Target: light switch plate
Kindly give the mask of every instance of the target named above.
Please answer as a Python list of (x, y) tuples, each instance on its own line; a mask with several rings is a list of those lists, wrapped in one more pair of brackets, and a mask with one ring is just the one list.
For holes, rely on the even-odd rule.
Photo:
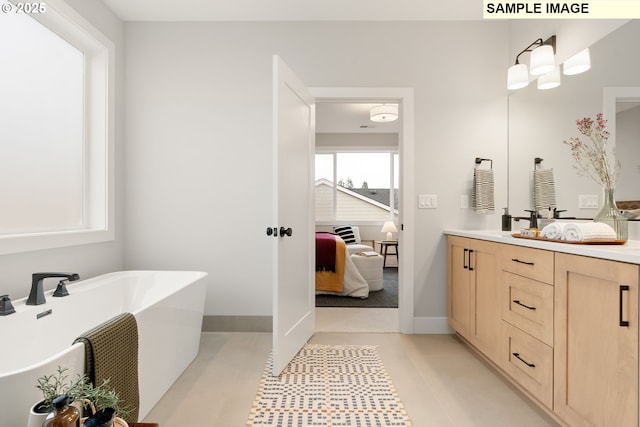
[(579, 208), (582, 209), (597, 209), (599, 205), (598, 195), (579, 195)]
[(418, 208), (423, 209), (433, 209), (437, 208), (437, 195), (419, 195), (418, 198)]
[(463, 209), (468, 209), (469, 207), (469, 196), (465, 194), (462, 194), (460, 200), (460, 208)]

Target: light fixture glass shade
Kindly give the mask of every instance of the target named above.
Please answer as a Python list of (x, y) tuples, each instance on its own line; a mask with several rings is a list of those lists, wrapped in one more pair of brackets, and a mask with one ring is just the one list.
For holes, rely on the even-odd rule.
[(530, 60), (530, 73), (537, 76), (545, 74), (553, 70), (555, 66), (554, 51), (553, 47), (550, 45), (543, 45), (531, 51)]
[(386, 240), (392, 240), (393, 236), (392, 233), (398, 231), (393, 221), (386, 221), (383, 226), (381, 230), (381, 232), (386, 232), (387, 234), (386, 236)]
[(526, 87), (529, 83), (529, 78), (527, 66), (526, 64), (518, 64), (511, 66), (508, 70), (508, 81), (507, 88), (510, 90), (515, 90), (520, 89)]
[(393, 104), (387, 104), (383, 105), (377, 106), (370, 110), (370, 120), (376, 122), (388, 122), (395, 121), (398, 117), (398, 106)]
[(560, 86), (561, 82), (560, 72), (559, 67), (555, 67), (552, 71), (538, 77), (537, 88), (543, 90), (551, 89)]
[(579, 74), (585, 72), (591, 68), (590, 55), (589, 49), (586, 48), (565, 61), (563, 67), (563, 74), (568, 75), (574, 75)]

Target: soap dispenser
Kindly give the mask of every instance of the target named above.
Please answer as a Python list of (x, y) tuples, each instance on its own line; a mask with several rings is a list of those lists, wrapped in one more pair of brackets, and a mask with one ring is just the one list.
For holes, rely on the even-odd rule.
[(80, 427), (80, 414), (78, 409), (68, 404), (68, 399), (67, 395), (61, 395), (53, 400), (54, 409), (46, 418), (43, 424), (43, 427)]
[(508, 207), (505, 207), (504, 209), (503, 207), (504, 213), (502, 216), (502, 231), (511, 231), (511, 225), (512, 217), (509, 213), (509, 211)]

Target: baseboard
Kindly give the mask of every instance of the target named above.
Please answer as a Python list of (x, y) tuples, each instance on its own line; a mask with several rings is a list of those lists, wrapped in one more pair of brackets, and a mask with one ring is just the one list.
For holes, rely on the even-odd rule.
[(414, 334), (453, 334), (454, 332), (448, 325), (447, 317), (414, 317)]
[[(217, 316), (207, 315), (203, 317), (202, 332), (272, 332), (272, 316)], [(455, 332), (448, 327), (447, 317), (416, 317), (414, 320), (414, 334), (452, 334)]]
[(272, 332), (272, 316), (216, 316), (206, 315), (203, 317), (202, 330), (204, 332)]

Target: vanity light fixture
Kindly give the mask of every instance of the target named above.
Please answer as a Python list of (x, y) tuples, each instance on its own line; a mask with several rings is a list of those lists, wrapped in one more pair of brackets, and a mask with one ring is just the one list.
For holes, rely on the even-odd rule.
[(564, 62), (563, 67), (563, 74), (568, 75), (574, 75), (579, 74), (585, 72), (591, 68), (590, 55), (589, 48), (586, 48), (568, 59)]
[(376, 122), (390, 122), (395, 121), (398, 117), (398, 104), (385, 104), (379, 106), (373, 107), (370, 111), (370, 120)]
[(538, 77), (537, 82), (537, 88), (543, 90), (551, 89), (560, 86), (561, 82), (561, 79), (559, 67), (556, 67), (547, 73)]
[[(527, 86), (529, 82), (529, 73), (536, 76), (544, 74), (554, 69), (555, 65), (556, 36), (555, 35), (544, 41), (540, 38), (536, 40), (519, 53), (516, 57), (515, 64), (508, 69), (508, 83), (507, 88), (510, 90), (516, 90)], [(527, 65), (519, 63), (519, 57), (526, 52), (531, 52), (530, 63), (530, 70), (527, 69)]]

